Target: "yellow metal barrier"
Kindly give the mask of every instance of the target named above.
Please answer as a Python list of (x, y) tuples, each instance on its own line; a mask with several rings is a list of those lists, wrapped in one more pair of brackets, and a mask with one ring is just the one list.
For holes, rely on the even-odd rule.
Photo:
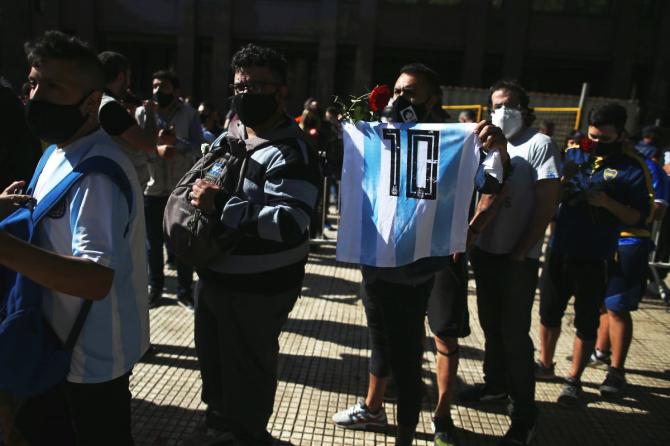
[(570, 113), (572, 112), (576, 114), (574, 123), (573, 130), (579, 129), (581, 118), (582, 109), (578, 107), (534, 107), (534, 111), (537, 113)]
[(477, 104), (471, 104), (469, 105), (443, 105), (441, 109), (448, 110), (456, 110), (460, 111), (471, 110), (475, 110), (477, 114), (476, 122), (479, 122), (482, 118), (482, 113), (484, 106)]
[[(561, 149), (565, 141), (572, 132), (580, 128), (582, 113), (582, 109), (578, 107), (532, 107), (537, 119), (536, 123), (543, 120), (553, 122), (555, 126), (554, 133), (552, 137)], [(474, 110), (477, 115), (476, 122), (480, 121), (488, 110), (488, 106), (477, 104), (467, 104), (463, 105), (451, 105), (441, 106), (445, 110), (459, 111)], [(457, 121), (458, 116), (452, 116), (449, 121), (453, 123)]]

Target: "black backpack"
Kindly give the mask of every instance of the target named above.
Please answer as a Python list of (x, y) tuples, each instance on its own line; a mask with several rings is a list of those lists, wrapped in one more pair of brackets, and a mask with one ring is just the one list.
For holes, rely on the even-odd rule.
[(215, 141), (210, 151), (197, 161), (193, 167), (182, 177), (169, 197), (164, 214), (163, 227), (167, 242), (172, 248), (176, 256), (186, 264), (197, 268), (209, 266), (214, 260), (232, 249), (241, 236), (239, 232), (225, 227), (220, 221), (218, 215), (206, 215), (192, 205), (190, 196), (193, 185), (197, 179), (204, 179), (220, 186), (225, 201), (241, 188), (244, 178), (244, 169), (248, 155), (243, 141), (223, 135)]

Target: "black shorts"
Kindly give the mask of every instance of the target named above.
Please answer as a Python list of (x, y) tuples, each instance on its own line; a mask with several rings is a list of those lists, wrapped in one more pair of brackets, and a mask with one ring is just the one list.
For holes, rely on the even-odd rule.
[(468, 290), (468, 276), (466, 255), (462, 255), (457, 262), (450, 261), (447, 267), (437, 272), (429, 300), (427, 312), (429, 325), (431, 330), (435, 336), (444, 341), (448, 338), (463, 338), (468, 336), (471, 332), (469, 324), (469, 315), (467, 298)]
[(596, 340), (599, 323), (600, 310), (605, 298), (607, 279), (608, 262), (604, 260), (576, 259), (553, 253), (548, 253), (541, 280), (540, 316), (542, 324), (547, 327), (557, 328), (561, 326), (561, 321), (570, 299), (574, 294), (574, 324), (579, 338), (585, 340)]

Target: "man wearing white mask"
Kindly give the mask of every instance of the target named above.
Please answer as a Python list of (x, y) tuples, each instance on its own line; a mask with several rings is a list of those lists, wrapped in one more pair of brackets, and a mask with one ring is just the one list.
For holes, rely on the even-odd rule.
[(501, 192), (495, 198), (484, 196), (477, 211), (486, 206), (497, 210), (493, 219), (478, 236), (471, 257), (476, 282), (479, 320), (485, 336), (484, 383), (465, 390), (460, 396), (462, 401), (481, 402), (507, 400), (508, 394), (512, 402), (511, 426), (500, 445), (528, 445), (533, 439), (537, 415), (532, 341), (529, 335), (532, 306), (538, 279), (539, 258), (546, 227), (555, 212), (560, 193), (559, 152), (549, 137), (530, 127), (535, 117), (529, 105), (529, 96), (518, 83), (500, 80), (490, 88), (489, 106), (492, 111), (492, 123), (502, 129), (508, 141), (507, 149), (511, 162), (511, 172)]

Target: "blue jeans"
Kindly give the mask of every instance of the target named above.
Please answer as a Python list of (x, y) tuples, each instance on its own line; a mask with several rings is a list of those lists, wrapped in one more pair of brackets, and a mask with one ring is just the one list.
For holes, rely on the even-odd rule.
[[(162, 290), (164, 286), (164, 267), (163, 248), (164, 242), (163, 221), (163, 217), (168, 198), (167, 196), (144, 196), (147, 243), (147, 251), (149, 275), (149, 284), (152, 288)], [(178, 284), (177, 291), (177, 296), (191, 295), (192, 291), (193, 277), (193, 267), (184, 264), (177, 259), (176, 263)]]

